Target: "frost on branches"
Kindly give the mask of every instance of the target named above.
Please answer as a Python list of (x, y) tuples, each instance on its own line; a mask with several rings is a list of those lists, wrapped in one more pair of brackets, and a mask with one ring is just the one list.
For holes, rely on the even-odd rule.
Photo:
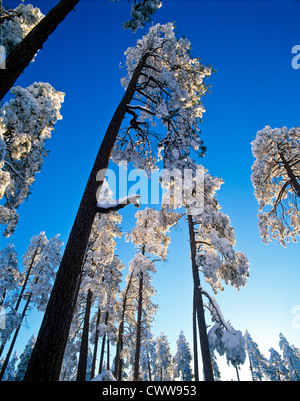
[[(211, 313), (212, 321), (215, 322), (214, 326), (211, 328), (208, 334), (211, 352), (217, 351), (221, 355), (226, 355), (227, 360), (228, 364), (231, 363), (231, 365), (238, 369), (239, 365), (244, 364), (246, 359), (245, 342), (244, 338), (241, 331), (235, 329), (231, 326), (229, 322), (225, 322), (224, 318), (217, 303), (215, 299), (209, 296), (209, 303), (208, 307)], [(205, 295), (209, 295), (206, 292)]]
[[(127, 105), (127, 113), (131, 116), (124, 120), (113, 154), (113, 158), (116, 163), (121, 163), (124, 159), (128, 162), (133, 162), (135, 167), (148, 171), (154, 168), (159, 160), (164, 159), (164, 167), (171, 170), (173, 163), (177, 161), (178, 157), (188, 157), (191, 152), (202, 153), (203, 147), (199, 137), (200, 129), (198, 125), (205, 110), (201, 102), (202, 97), (207, 89), (203, 80), (211, 74), (211, 69), (202, 65), (198, 59), (190, 57), (191, 44), (186, 38), (176, 39), (173, 23), (162, 25), (158, 24), (150, 28), (149, 33), (137, 42), (136, 46), (128, 49), (125, 54), (127, 58), (126, 63), (128, 74), (122, 81), (122, 85), (127, 88), (136, 67), (142, 58), (146, 56), (146, 61), (135, 90), (135, 96), (131, 104)], [(165, 130), (155, 128), (159, 122), (164, 126)]]
[[(228, 216), (223, 213), (216, 197), (216, 193), (224, 182), (220, 179), (212, 176), (206, 171), (203, 178), (203, 185), (201, 190), (197, 189), (197, 176), (194, 174), (191, 180), (178, 181), (178, 188), (162, 183), (163, 187), (169, 190), (163, 197), (163, 206), (173, 205), (173, 207), (178, 208), (185, 207), (188, 214), (193, 216), (194, 230), (197, 250), (196, 263), (203, 273), (206, 281), (211, 285), (216, 294), (218, 290), (223, 291), (221, 280), (239, 289), (246, 284), (246, 280), (249, 276), (249, 262), (245, 254), (234, 251), (235, 241), (234, 229), (230, 224), (231, 222)], [(190, 162), (190, 166), (196, 171), (198, 167)], [(203, 206), (199, 210), (195, 205), (200, 204)]]
[(44, 16), (41, 12), (39, 8), (35, 8), (30, 4), (27, 5), (21, 4), (13, 10), (7, 10), (1, 6), (1, 16), (0, 24), (1, 28), (0, 33), (0, 43), (5, 49), (6, 56), (8, 56), (12, 51), (22, 40), (39, 22)]
[(177, 379), (181, 381), (192, 381), (193, 375), (191, 366), (192, 356), (190, 347), (182, 330), (176, 343), (177, 345), (177, 352), (173, 358), (174, 372), (174, 379)]
[(216, 294), (218, 290), (222, 291), (223, 287), (220, 280), (223, 280), (228, 286), (230, 284), (238, 289), (246, 284), (246, 280), (249, 276), (249, 262), (245, 254), (234, 251), (235, 241), (235, 235), (228, 216), (221, 212), (221, 208), (216, 198), (215, 193), (219, 188), (223, 181), (218, 178), (213, 178), (208, 172), (204, 178), (204, 211), (199, 215), (193, 216), (194, 224), (198, 227), (195, 231), (197, 248), (197, 252), (196, 263), (203, 272), (205, 279), (212, 287)]
[[(159, 0), (138, 0), (140, 1), (135, 0), (131, 7), (131, 15), (132, 19), (129, 21), (124, 23), (123, 25), (125, 29), (132, 29), (133, 32), (136, 32), (140, 28), (144, 28), (145, 24), (149, 22), (152, 15), (160, 8), (161, 8), (162, 4)], [(120, 1), (118, 0), (110, 0), (111, 2), (116, 1)]]
[(3, 203), (0, 207), (0, 223), (8, 226), (3, 235), (7, 237), (13, 233), (17, 225), (18, 219), (17, 209), (28, 197), (30, 193), (30, 189), (35, 180), (35, 174), (41, 171), (44, 159), (49, 154), (45, 148), (45, 143), (47, 139), (51, 138), (51, 133), (57, 121), (63, 118), (60, 113), (61, 104), (64, 100), (64, 93), (56, 91), (49, 83), (35, 83), (25, 89), (18, 86), (12, 89), (11, 93), (15, 97), (3, 105), (0, 111), (0, 200), (4, 199)]
[(273, 239), (278, 240), (284, 247), (290, 239), (296, 243), (296, 237), (300, 235), (300, 216), (299, 212), (300, 200), (300, 127), (288, 129), (286, 127), (273, 129), (268, 126), (258, 132), (256, 138), (252, 143), (252, 151), (253, 155), (256, 159), (252, 167), (252, 181), (255, 191), (255, 195), (259, 204), (259, 226), (262, 239), (267, 243)]

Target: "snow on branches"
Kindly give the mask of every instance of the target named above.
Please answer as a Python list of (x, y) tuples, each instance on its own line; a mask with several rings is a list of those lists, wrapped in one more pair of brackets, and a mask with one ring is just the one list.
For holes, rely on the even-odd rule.
[(219, 290), (224, 290), (220, 280), (224, 280), (227, 285), (230, 284), (238, 289), (246, 284), (246, 280), (249, 275), (249, 262), (245, 254), (234, 251), (235, 241), (234, 230), (230, 224), (230, 220), (228, 216), (221, 212), (221, 208), (215, 196), (215, 192), (219, 187), (222, 182), (219, 178), (214, 178), (207, 173), (204, 178), (204, 211), (199, 215), (193, 217), (195, 227), (199, 226), (195, 231), (197, 250), (196, 263), (203, 272), (205, 279), (212, 287), (215, 293)]
[(3, 47), (4, 45), (6, 56), (10, 54), (12, 51), (22, 40), (39, 22), (44, 16), (41, 12), (39, 8), (34, 7), (30, 4), (27, 5), (21, 4), (13, 10), (7, 10), (1, 7), (1, 21), (0, 19), (1, 26), (0, 35), (1, 33), (0, 42)]
[[(135, 167), (148, 171), (154, 168), (159, 160), (163, 159), (165, 168), (171, 169), (173, 164), (180, 157), (187, 157), (193, 151), (202, 153), (203, 149), (199, 136), (200, 130), (198, 125), (205, 110), (201, 102), (202, 97), (207, 89), (203, 80), (211, 74), (211, 69), (202, 65), (199, 60), (190, 56), (191, 44), (186, 38), (176, 39), (173, 24), (169, 23), (164, 25), (158, 24), (150, 28), (149, 33), (137, 42), (136, 46), (128, 49), (125, 54), (127, 58), (126, 63), (128, 76), (122, 79), (122, 85), (127, 88), (137, 65), (142, 58), (146, 56), (146, 61), (135, 89), (135, 96), (131, 104), (127, 104), (127, 112), (130, 116), (125, 122), (120, 132), (113, 154), (114, 161), (120, 163), (124, 160), (134, 163)], [(150, 127), (155, 128), (159, 121), (164, 126), (165, 130), (158, 129), (154, 132)]]
[(221, 355), (226, 354), (227, 362), (232, 364), (236, 369), (240, 365), (245, 363), (246, 357), (245, 345), (245, 341), (242, 332), (233, 328), (229, 322), (225, 322), (224, 318), (216, 301), (213, 297), (208, 296), (207, 292), (202, 292), (208, 297), (209, 301), (208, 307), (211, 313), (212, 321), (215, 322), (214, 326), (211, 328), (208, 334), (211, 352), (217, 351)]
[(279, 240), (280, 244), (285, 246), (291, 237), (293, 242), (296, 242), (296, 237), (300, 235), (300, 217), (299, 213), (300, 185), (300, 127), (288, 129), (286, 127), (273, 129), (268, 126), (258, 132), (256, 138), (252, 143), (252, 149), (253, 155), (256, 159), (252, 167), (252, 174), (251, 178), (255, 191), (255, 195), (259, 204), (259, 226), (262, 239), (267, 243), (273, 239)]
[(57, 121), (62, 119), (60, 112), (61, 105), (64, 100), (64, 93), (56, 91), (49, 83), (36, 83), (26, 88), (16, 87), (11, 89), (11, 94), (15, 96), (1, 108), (0, 113), (0, 199), (6, 198), (4, 205), (0, 205), (0, 223), (8, 226), (3, 235), (9, 237), (14, 231), (17, 225), (18, 215), (16, 210), (30, 194), (30, 189), (35, 180), (35, 174), (40, 172), (44, 159), (48, 154), (45, 148), (45, 143), (47, 139), (51, 138), (51, 133)]

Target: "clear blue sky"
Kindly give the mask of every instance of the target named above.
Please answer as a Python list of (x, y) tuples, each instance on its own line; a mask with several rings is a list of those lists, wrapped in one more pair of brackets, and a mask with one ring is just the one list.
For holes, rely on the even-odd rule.
[[(209, 149), (202, 162), (212, 175), (222, 177), (225, 181), (218, 198), (224, 212), (230, 216), (236, 234), (237, 244), (236, 249), (247, 254), (251, 265), (251, 273), (247, 286), (240, 291), (227, 287), (217, 298), (225, 318), (230, 320), (233, 326), (243, 332), (247, 329), (265, 354), (271, 346), (278, 350), (279, 332), (283, 333), (292, 344), (300, 348), (300, 330), (293, 327), (292, 307), (300, 304), (299, 285), (300, 281), (299, 244), (291, 244), (284, 248), (274, 243), (266, 246), (260, 238), (257, 223), (257, 204), (250, 179), (253, 160), (250, 143), (255, 137), (257, 131), (267, 125), (274, 127), (299, 127), (300, 70), (292, 69), (292, 47), (300, 44), (299, 14), (300, 2), (289, 0), (249, 1), (163, 0), (163, 7), (154, 15), (154, 22), (166, 23), (171, 21), (176, 23), (178, 36), (185, 35), (193, 44), (193, 55), (218, 71), (210, 78), (211, 92), (203, 100), (207, 110), (202, 122), (202, 138)], [(20, 209), (20, 220), (16, 233), (9, 239), (16, 245), (20, 260), (32, 236), (44, 230), (49, 238), (60, 232), (62, 241), (66, 242), (93, 162), (109, 121), (124, 92), (119, 82), (124, 73), (118, 66), (124, 62), (123, 52), (136, 41), (146, 30), (133, 34), (122, 29), (122, 22), (128, 19), (130, 5), (124, 0), (114, 4), (104, 0), (81, 0), (76, 8), (49, 39), (36, 59), (18, 80), (17, 84), (25, 87), (36, 81), (49, 82), (58, 90), (67, 92), (61, 112), (64, 119), (58, 123), (48, 147), (51, 152), (34, 184), (30, 198)], [(172, 232), (172, 243), (167, 263), (158, 264), (154, 281), (159, 309), (153, 331), (156, 336), (162, 331), (169, 336), (173, 351), (180, 331), (184, 331), (191, 345), (192, 280), (186, 223), (182, 221), (180, 229)], [(131, 246), (119, 242), (117, 252), (125, 264), (133, 257)], [(135, 209), (129, 207), (124, 213), (123, 229), (128, 230), (133, 227)], [(31, 2), (45, 13), (56, 4), (58, 0), (36, 0)], [(22, 331), (22, 336), (29, 336), (38, 325), (29, 317), (28, 322), (30, 327)], [(228, 368), (223, 378), (236, 377), (233, 368)], [(242, 377), (248, 377), (248, 365), (244, 365)], [(6, 0), (5, 5), (16, 6), (18, 1)], [(1, 237), (1, 248), (8, 242)]]

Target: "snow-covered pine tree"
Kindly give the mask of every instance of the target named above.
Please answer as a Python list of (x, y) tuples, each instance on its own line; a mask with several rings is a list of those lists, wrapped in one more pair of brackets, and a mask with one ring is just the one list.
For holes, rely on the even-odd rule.
[(63, 118), (60, 113), (61, 104), (64, 100), (64, 94), (55, 90), (49, 83), (35, 83), (25, 89), (17, 86), (10, 91), (15, 96), (0, 109), (0, 200), (4, 203), (0, 205), (0, 224), (8, 225), (3, 235), (7, 237), (13, 233), (17, 225), (18, 219), (17, 209), (29, 196), (31, 187), (35, 180), (36, 173), (40, 172), (43, 164), (44, 158), (48, 155), (45, 145), (47, 139), (51, 138), (51, 134), (57, 121)]
[(35, 335), (32, 335), (32, 336), (29, 340), (24, 350), (19, 359), (20, 359), (17, 368), (16, 372), (15, 381), (22, 381), (27, 368), (28, 363), (30, 359), (32, 351), (35, 345), (36, 339)]
[[(5, 345), (9, 339), (13, 331), (20, 325), (21, 321), (21, 314), (18, 313), (18, 311), (20, 304), (23, 299), (23, 295), (25, 291), (33, 266), (39, 262), (41, 253), (44, 246), (48, 241), (44, 232), (41, 232), (40, 234), (31, 238), (30, 243), (23, 257), (23, 263), (24, 269), (20, 277), (20, 291), (16, 292), (13, 297), (10, 298), (9, 303), (6, 307), (9, 306), (9, 312), (6, 316), (6, 327), (0, 331), (1, 335), (1, 341), (0, 356), (2, 353)], [(13, 255), (13, 258), (9, 257), (10, 260), (14, 260), (14, 263), (17, 263), (16, 259), (16, 255)], [(10, 253), (14, 249), (10, 246)], [(6, 258), (1, 260), (4, 264)], [(7, 280), (7, 277), (3, 281), (4, 284)], [(3, 254), (7, 256), (6, 252)]]
[[(234, 251), (235, 239), (233, 229), (230, 225), (230, 218), (221, 212), (221, 208), (216, 198), (216, 193), (223, 181), (212, 176), (189, 157), (178, 154), (178, 159), (170, 160), (168, 155), (165, 156), (165, 163), (174, 167), (179, 174), (173, 181), (162, 176), (162, 186), (168, 190), (163, 199), (163, 204), (167, 208), (174, 207), (178, 209), (182, 207), (186, 209), (189, 231), (194, 287), (194, 294), (199, 333), (205, 380), (210, 381), (214, 380), (204, 313), (199, 270), (203, 272), (205, 280), (210, 284), (215, 292), (223, 289), (220, 279), (237, 288), (244, 286), (249, 275), (249, 263), (247, 258), (244, 254)], [(189, 169), (190, 173), (187, 179), (184, 169)]]
[(290, 345), (285, 336), (281, 333), (280, 334), (280, 343), (279, 341), (280, 348), (283, 354), (283, 358), (286, 364), (287, 369), (289, 373), (289, 377), (290, 381), (300, 381), (300, 352), (294, 347)]
[(136, 247), (139, 252), (130, 263), (130, 267), (134, 277), (138, 279), (137, 324), (134, 370), (134, 380), (138, 380), (139, 376), (139, 364), (141, 344), (142, 340), (141, 337), (142, 323), (147, 317), (147, 301), (154, 293), (151, 283), (151, 276), (155, 271), (154, 264), (147, 257), (154, 257), (159, 260), (165, 260), (170, 242), (170, 238), (167, 233), (170, 227), (174, 222), (173, 218), (176, 213), (169, 213), (162, 210), (158, 212), (154, 209), (147, 208), (136, 213), (136, 225), (131, 232), (128, 237)]
[(284, 381), (288, 380), (288, 371), (284, 364), (284, 362), (281, 356), (274, 348), (270, 348), (269, 353), (270, 351), (270, 356), (268, 362), (268, 371), (267, 373), (270, 380), (271, 381)]
[(204, 177), (204, 207), (201, 215), (193, 215), (193, 222), (196, 240), (197, 251), (196, 262), (203, 274), (206, 282), (210, 284), (216, 294), (218, 290), (222, 291), (223, 287), (220, 280), (238, 289), (244, 286), (249, 275), (249, 262), (245, 254), (234, 251), (235, 241), (234, 228), (230, 225), (230, 220), (228, 216), (223, 213), (216, 197), (216, 192), (224, 181), (213, 177), (207, 172)]
[(273, 239), (278, 240), (281, 245), (285, 246), (289, 239), (296, 243), (296, 237), (300, 235), (300, 219), (299, 215), (300, 205), (300, 127), (288, 129), (286, 127), (273, 129), (268, 126), (258, 132), (256, 138), (252, 143), (252, 152), (255, 159), (252, 168), (252, 174), (251, 178), (255, 191), (255, 195), (259, 204), (259, 226), (262, 239), (267, 243)]
[[(63, 244), (59, 239), (59, 235), (57, 235), (51, 239), (46, 241), (41, 250), (39, 255), (30, 266), (30, 274), (27, 278), (27, 286), (26, 288), (27, 292), (23, 294), (22, 298), (26, 301), (20, 318), (8, 351), (0, 373), (0, 382), (3, 378), (7, 367), (20, 329), (29, 307), (30, 303), (33, 303), (36, 308), (40, 311), (44, 311), (48, 301), (52, 288), (57, 268), (60, 262), (61, 256), (61, 248)], [(33, 242), (39, 248), (41, 242), (37, 239), (40, 236), (36, 236), (29, 246), (31, 253)], [(41, 233), (40, 237), (44, 238), (44, 233)], [(19, 306), (19, 300), (17, 304)]]
[(5, 45), (8, 45), (8, 55), (5, 61), (6, 65), (6, 69), (0, 69), (1, 78), (0, 101), (4, 97), (13, 86), (18, 77), (22, 74), (25, 68), (29, 65), (50, 35), (73, 9), (80, 0), (62, 0), (45, 16), (37, 9), (29, 5), (25, 6), (22, 3), (17, 9), (19, 14), (10, 19), (2, 20), (1, 29), (2, 31), (2, 26), (7, 37)]
[[(1, 15), (0, 24), (2, 33), (0, 39), (0, 44), (4, 43), (5, 52), (8, 56), (6, 60), (6, 69), (0, 69), (1, 78), (0, 101), (14, 84), (19, 76), (34, 58), (36, 54), (47, 40), (51, 33), (53, 33), (59, 25), (75, 7), (79, 2), (79, 0), (61, 0), (45, 17), (39, 9), (32, 6), (20, 4), (15, 10), (8, 10), (1, 6)], [(131, 13), (132, 19), (124, 24), (124, 28), (131, 29), (135, 32), (139, 27), (143, 27), (149, 21), (151, 16), (161, 5), (160, 1), (156, 0), (135, 0), (131, 7)]]
[(151, 332), (151, 328), (147, 329), (146, 326), (143, 331), (143, 340), (141, 345), (140, 360), (140, 375), (143, 381), (152, 381), (155, 376), (158, 369), (157, 362), (156, 342), (154, 337)]
[(268, 370), (268, 362), (266, 358), (260, 351), (257, 343), (254, 342), (251, 336), (247, 330), (244, 337), (246, 344), (246, 348), (250, 363), (250, 370), (252, 375), (253, 381), (261, 381), (266, 377)]
[(174, 379), (178, 379), (181, 381), (191, 381), (193, 377), (192, 368), (191, 369), (192, 356), (190, 348), (186, 338), (182, 330), (176, 343), (177, 345), (177, 352), (173, 358), (173, 365), (174, 371), (173, 375)]
[[(164, 148), (167, 154), (169, 150), (170, 137), (176, 138), (175, 145), (187, 153), (200, 148), (199, 129), (198, 124), (203, 112), (201, 99), (206, 90), (203, 79), (211, 74), (211, 69), (203, 66), (198, 59), (190, 57), (191, 43), (186, 39), (176, 39), (173, 24), (157, 25), (150, 28), (149, 33), (139, 40), (136, 47), (131, 48), (126, 52), (128, 75), (123, 82), (126, 92), (110, 123), (96, 158), (71, 231), (48, 307), (43, 320), (25, 380), (58, 380), (61, 365), (70, 327), (72, 303), (92, 226), (97, 209), (96, 192), (100, 189), (118, 136), (118, 150), (114, 157), (120, 160), (125, 145), (134, 157), (139, 166), (151, 168), (154, 159), (158, 160)], [(147, 119), (153, 119), (153, 114), (164, 124), (165, 130), (160, 130), (153, 136), (147, 128)], [(62, 303), (60, 293), (68, 294)], [(123, 122), (128, 125), (119, 133)], [(128, 114), (132, 116), (130, 122), (124, 117)], [(102, 174), (99, 181), (99, 170)], [(158, 155), (158, 141), (160, 150)], [(49, 351), (55, 349), (55, 353)]]
[(0, 275), (1, 279), (0, 284), (0, 306), (4, 305), (5, 297), (6, 295), (17, 288), (22, 284), (22, 276), (18, 268), (17, 253), (13, 244), (9, 243), (4, 249), (0, 250)]
[(173, 368), (171, 351), (169, 341), (167, 336), (162, 332), (156, 339), (156, 343), (157, 363), (158, 369), (154, 378), (155, 381), (172, 381), (173, 377)]

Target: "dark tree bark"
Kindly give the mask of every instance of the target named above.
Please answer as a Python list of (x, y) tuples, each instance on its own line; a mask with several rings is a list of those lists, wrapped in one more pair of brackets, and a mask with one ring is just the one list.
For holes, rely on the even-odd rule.
[[(104, 355), (105, 350), (106, 336), (106, 332), (103, 336), (102, 340), (102, 344), (100, 357), (99, 370), (99, 374), (101, 374), (103, 369)], [(106, 312), (105, 319), (105, 325), (107, 325), (109, 314), (110, 313)]]
[(191, 253), (192, 267), (193, 278), (194, 286), (194, 292), (197, 317), (200, 340), (200, 344), (203, 364), (203, 368), (205, 381), (214, 381), (214, 378), (211, 360), (207, 332), (204, 311), (203, 300), (201, 291), (201, 287), (199, 275), (198, 268), (196, 264), (196, 246), (195, 235), (193, 225), (193, 221), (192, 216), (188, 215), (188, 221)]
[(126, 312), (128, 295), (132, 281), (133, 277), (133, 273), (132, 273), (129, 280), (125, 291), (122, 308), (122, 312), (121, 321), (119, 326), (118, 337), (118, 341), (116, 347), (115, 368), (114, 372), (114, 376), (118, 381), (122, 381), (122, 368), (123, 362), (121, 356), (121, 352), (123, 349), (123, 338), (124, 328), (125, 314)]
[(134, 381), (138, 381), (139, 379), (139, 364), (140, 360), (141, 340), (142, 316), (143, 296), (143, 274), (141, 271), (140, 273), (139, 288), (138, 309), (137, 323), (136, 340), (135, 360), (134, 365)]
[[(21, 302), (22, 301), (24, 292), (27, 285), (28, 280), (30, 276), (32, 268), (36, 258), (38, 251), (42, 251), (41, 250), (39, 247), (40, 241), (37, 246), (31, 261), (30, 265), (26, 274), (26, 276), (19, 295), (18, 300), (15, 307), (15, 311), (17, 312)], [(5, 343), (2, 343), (0, 349), (0, 357), (5, 347)], [(5, 293), (4, 293), (3, 298), (4, 300), (4, 297)]]
[(198, 339), (197, 332), (197, 314), (195, 298), (196, 297), (194, 292), (193, 297), (193, 344), (194, 364), (194, 371), (195, 381), (199, 381), (199, 376), (198, 357), (198, 347), (197, 343)]
[(17, 79), (31, 62), (35, 55), (42, 47), (48, 38), (55, 30), (58, 26), (74, 8), (80, 0), (61, 0), (28, 34), (14, 49), (11, 54), (10, 53), (6, 59), (6, 69), (0, 69), (1, 84), (0, 85), (0, 99), (1, 101), (14, 84)]
[(77, 377), (76, 381), (86, 381), (88, 351), (88, 347), (89, 341), (88, 343), (89, 331), (90, 312), (91, 310), (93, 292), (89, 289), (88, 291), (86, 305), (83, 330), (81, 341), (79, 360), (78, 366)]
[(147, 52), (141, 59), (134, 72), (125, 94), (115, 113), (107, 130), (93, 167), (74, 222), (56, 278), (52, 292), (29, 364), (23, 381), (58, 381), (72, 318), (74, 295), (81, 271), (82, 264), (95, 215), (97, 211), (97, 205), (96, 194), (103, 183), (96, 180), (98, 172), (107, 170), (112, 151), (122, 122), (127, 112), (127, 105), (131, 102), (142, 71), (148, 57)]
[(95, 343), (93, 355), (91, 371), (91, 378), (92, 380), (95, 376), (95, 370), (97, 355), (99, 338), (98, 327), (100, 322), (101, 312), (99, 307), (97, 315), (96, 328)]
[(281, 151), (280, 156), (280, 157), (283, 163), (285, 169), (291, 181), (292, 186), (298, 197), (300, 198), (300, 184), (291, 167), (289, 163), (286, 159), (283, 153)]

